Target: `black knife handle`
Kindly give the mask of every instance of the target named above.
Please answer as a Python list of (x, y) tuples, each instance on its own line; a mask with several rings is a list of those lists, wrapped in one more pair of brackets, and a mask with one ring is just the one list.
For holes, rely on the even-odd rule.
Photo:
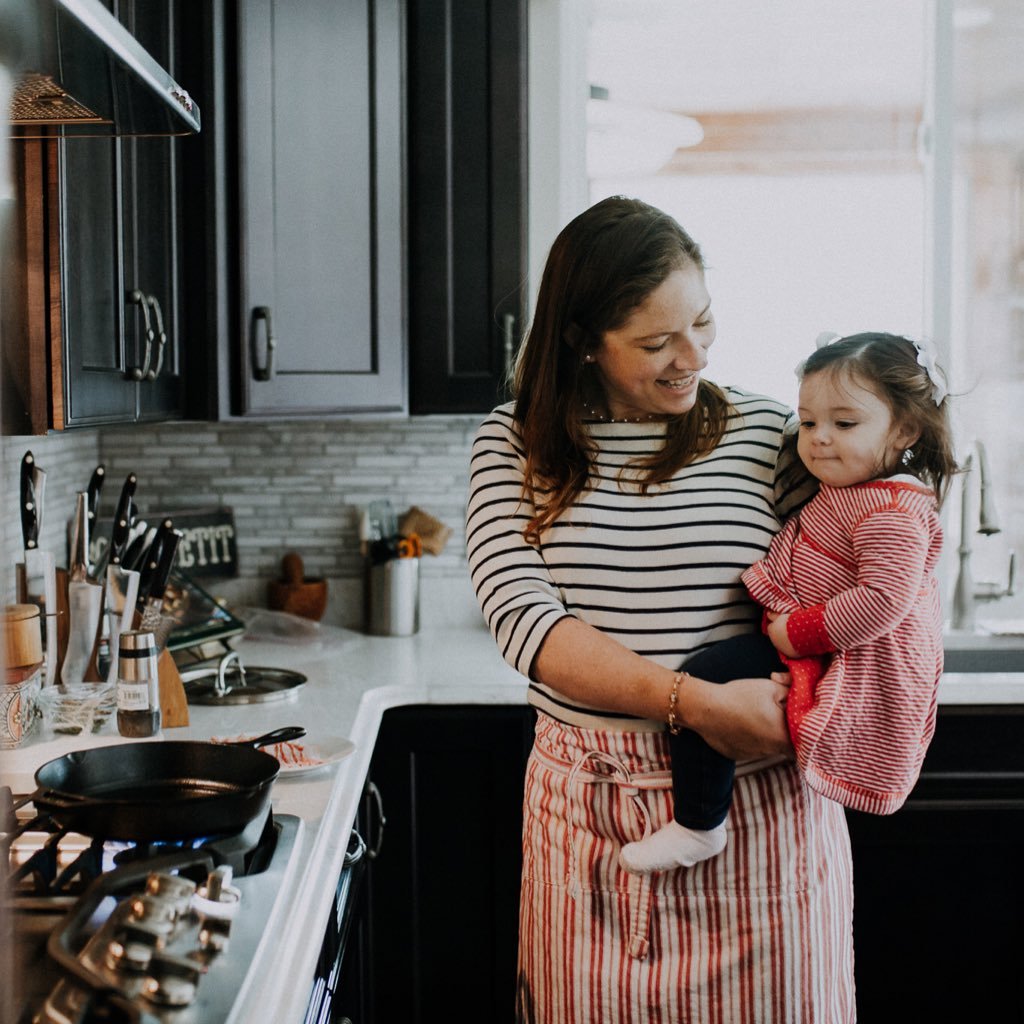
[(110, 564), (120, 564), (129, 535), (132, 501), (138, 479), (134, 473), (129, 473), (124, 483), (115, 513), (111, 541)]
[(30, 550), (37, 548), (39, 524), (36, 497), (33, 482), (33, 471), (35, 466), (34, 457), (31, 451), (27, 451), (23, 457), (21, 465), (20, 482), (20, 510), (24, 548)]
[(150, 595), (150, 590), (156, 575), (160, 562), (161, 551), (173, 525), (172, 519), (163, 519), (155, 531), (151, 541), (143, 556), (139, 582), (138, 595), (139, 602), (144, 604)]
[(172, 528), (165, 536), (160, 552), (159, 563), (152, 580), (149, 592), (150, 600), (162, 600), (167, 587), (179, 545), (183, 537), (182, 531)]
[(105, 477), (105, 466), (101, 464), (96, 467), (91, 477), (86, 491), (87, 497), (87, 515), (90, 523), (94, 523), (99, 501), (100, 495)]

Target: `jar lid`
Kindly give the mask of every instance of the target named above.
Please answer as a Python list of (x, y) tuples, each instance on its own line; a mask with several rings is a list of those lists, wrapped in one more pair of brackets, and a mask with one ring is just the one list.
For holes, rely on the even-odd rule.
[(21, 603), (19, 604), (8, 604), (3, 607), (2, 614), (3, 621), (8, 622), (14, 622), (33, 618), (39, 616), (40, 610), (38, 606), (34, 604)]
[(121, 656), (145, 657), (157, 653), (155, 634), (149, 630), (127, 630), (119, 633), (119, 649)]

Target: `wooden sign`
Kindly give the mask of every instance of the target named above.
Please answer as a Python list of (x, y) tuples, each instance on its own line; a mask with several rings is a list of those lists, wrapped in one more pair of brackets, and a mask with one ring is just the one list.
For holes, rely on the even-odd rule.
[(196, 577), (234, 577), (238, 575), (237, 549), (233, 511), (227, 507), (208, 510), (169, 512), (162, 517), (172, 519), (175, 528), (182, 531), (183, 535), (175, 561), (175, 567), (189, 576)]
[[(225, 506), (216, 508), (153, 512), (145, 511), (139, 514), (151, 527), (168, 518), (172, 520), (174, 528), (180, 530), (183, 535), (175, 560), (175, 567), (190, 577), (202, 578), (213, 577), (236, 577), (238, 573), (237, 546), (233, 511)], [(94, 565), (109, 544), (112, 527), (111, 519), (103, 519), (94, 524), (90, 544), (90, 561)]]

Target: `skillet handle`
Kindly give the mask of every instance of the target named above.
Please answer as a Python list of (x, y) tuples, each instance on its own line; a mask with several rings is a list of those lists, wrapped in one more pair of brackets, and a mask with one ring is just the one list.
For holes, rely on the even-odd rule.
[(290, 726), (277, 729), (249, 740), (234, 741), (234, 745), (238, 745), (256, 748), (276, 743), (289, 741), (303, 737), (306, 733), (306, 729), (301, 726)]
[(61, 809), (75, 809), (95, 805), (98, 801), (85, 795), (43, 789), (33, 794), (31, 799), (36, 806), (47, 810), (54, 808)]

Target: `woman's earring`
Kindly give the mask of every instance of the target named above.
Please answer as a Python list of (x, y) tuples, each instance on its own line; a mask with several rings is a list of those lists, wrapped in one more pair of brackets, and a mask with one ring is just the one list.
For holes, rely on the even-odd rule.
[(585, 363), (594, 363), (594, 356), (588, 353), (584, 356), (583, 361)]
[(910, 447), (902, 453), (901, 461), (904, 466), (909, 465), (913, 459), (914, 455), (913, 451)]

